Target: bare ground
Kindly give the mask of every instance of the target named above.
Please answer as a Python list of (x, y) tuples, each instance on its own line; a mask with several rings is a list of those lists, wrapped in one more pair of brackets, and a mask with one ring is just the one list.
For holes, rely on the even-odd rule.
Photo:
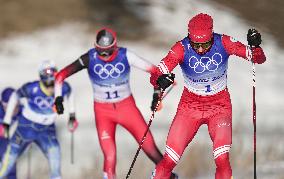
[[(106, 25), (115, 28), (118, 32), (121, 38), (136, 39), (142, 38), (147, 32), (149, 19), (147, 19), (152, 17), (147, 16), (147, 8), (150, 4), (149, 0), (144, 1), (140, 0), (133, 1), (121, 0), (106, 0), (102, 1), (98, 0), (83, 0), (79, 1), (75, 0), (51, 0), (47, 1), (43, 0), (27, 0), (23, 1), (17, 0), (0, 0), (0, 10), (1, 14), (0, 21), (0, 37), (6, 37), (15, 33), (29, 32), (45, 27), (59, 24), (68, 21), (76, 21), (88, 23), (93, 31), (102, 25)], [(253, 0), (249, 1), (245, 0), (230, 1), (226, 0), (213, 0), (216, 4), (228, 7), (236, 11), (239, 16), (245, 19), (262, 31), (272, 34), (280, 45), (284, 48), (284, 36), (282, 32), (284, 28), (284, 23), (281, 21), (284, 17), (284, 12), (281, 7), (284, 7), (284, 1), (278, 0), (273, 0), (269, 1), (265, 0)]]

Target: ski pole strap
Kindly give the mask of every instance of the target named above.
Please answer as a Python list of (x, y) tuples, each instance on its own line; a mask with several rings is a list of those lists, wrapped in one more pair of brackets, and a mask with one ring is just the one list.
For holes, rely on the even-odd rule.
[(160, 94), (159, 97), (158, 102), (155, 107), (154, 112), (153, 110), (150, 118), (150, 119), (148, 123), (147, 128), (143, 136), (135, 155), (128, 172), (126, 178), (127, 179), (128, 179), (130, 175), (135, 163), (141, 149), (144, 142), (146, 138), (146, 136), (150, 128), (152, 122), (154, 118), (155, 113), (159, 105), (160, 104), (164, 94), (164, 90), (162, 89)]

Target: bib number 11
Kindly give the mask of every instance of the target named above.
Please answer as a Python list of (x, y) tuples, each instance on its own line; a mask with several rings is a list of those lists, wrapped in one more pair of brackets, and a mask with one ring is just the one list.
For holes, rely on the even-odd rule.
[(104, 92), (107, 94), (107, 98), (105, 99), (113, 99), (121, 97), (118, 95), (118, 91), (113, 91), (115, 92)]

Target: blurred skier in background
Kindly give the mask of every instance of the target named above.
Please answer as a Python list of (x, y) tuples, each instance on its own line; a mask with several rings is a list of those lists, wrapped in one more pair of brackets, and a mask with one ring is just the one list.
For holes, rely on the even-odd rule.
[[(57, 139), (56, 132), (55, 121), (57, 114), (53, 111), (54, 97), (54, 88), (55, 74), (57, 73), (57, 69), (52, 61), (45, 61), (40, 65), (39, 72), (40, 80), (24, 84), (22, 87), (12, 94), (8, 104), (6, 113), (4, 119), (5, 133), (9, 134), (9, 125), (11, 122), (13, 111), (18, 101), (23, 107), (18, 122), (18, 126), (10, 141), (1, 163), (0, 178), (5, 177), (12, 169), (17, 159), (30, 143), (34, 142), (40, 149), (48, 160), (50, 169), (50, 179), (61, 179), (60, 163), (61, 161), (60, 147)], [(69, 129), (74, 131), (77, 126), (77, 122), (75, 116), (74, 104), (73, 104), (71, 88), (68, 83), (64, 82), (62, 89), (62, 95), (69, 100), (69, 111), (70, 115), (69, 122)]]
[[(60, 71), (56, 77), (56, 98), (55, 105), (59, 114), (63, 113), (63, 100), (61, 92), (61, 87), (63, 82), (66, 78), (83, 69), (87, 70), (93, 88), (94, 100), (94, 111), (96, 124), (100, 145), (104, 155), (104, 179), (114, 179), (116, 175), (116, 148), (115, 135), (116, 127), (118, 124), (125, 128), (133, 135), (137, 142), (141, 140), (143, 135), (147, 128), (147, 124), (145, 122), (141, 113), (138, 109), (136, 105), (130, 89), (129, 79), (130, 75), (130, 69), (132, 66), (142, 70), (148, 73), (152, 72), (154, 66), (128, 49), (117, 46), (117, 38), (115, 32), (107, 28), (103, 28), (97, 32), (94, 47), (77, 59), (77, 60)], [(152, 134), (149, 132), (142, 148), (148, 157), (156, 164), (163, 158), (155, 143)]]
[[(0, 109), (0, 160), (3, 160), (4, 152), (6, 151), (9, 141), (9, 139), (5, 137), (5, 136), (9, 135), (6, 133), (5, 135), (5, 132), (9, 132), (4, 129), (8, 127), (3, 124), (3, 120), (6, 112), (8, 102), (12, 94), (12, 93), (16, 90), (10, 87), (8, 87), (4, 89), (1, 94)], [(21, 110), (18, 104), (16, 106), (13, 112), (12, 122), (11, 125), (17, 125), (17, 118), (19, 117)], [(16, 162), (13, 167), (11, 169), (7, 176), (7, 179), (15, 179), (17, 178), (16, 169)]]
[[(232, 178), (232, 171), (229, 159), (229, 152), (232, 142), (232, 110), (230, 96), (227, 87), (227, 77), (228, 59), (230, 55), (236, 55), (248, 61), (260, 64), (264, 63), (266, 59), (264, 52), (260, 46), (261, 42), (261, 35), (257, 30), (251, 29), (248, 31), (247, 38), (249, 46), (245, 45), (231, 37), (227, 35), (218, 34), (213, 32), (213, 21), (212, 17), (206, 14), (200, 13), (189, 20), (188, 27), (188, 36), (176, 43), (171, 49), (167, 55), (154, 70), (151, 76), (150, 81), (155, 87), (163, 90), (170, 86), (174, 80), (174, 74), (170, 73), (179, 63), (183, 73), (185, 84), (182, 96), (168, 134), (165, 153), (162, 160), (157, 165), (151, 177), (155, 179), (169, 179), (172, 171), (180, 159), (186, 147), (192, 140), (201, 125), (206, 123), (213, 145), (213, 154), (216, 166), (215, 179), (228, 179)], [(155, 103), (159, 103), (157, 98)]]

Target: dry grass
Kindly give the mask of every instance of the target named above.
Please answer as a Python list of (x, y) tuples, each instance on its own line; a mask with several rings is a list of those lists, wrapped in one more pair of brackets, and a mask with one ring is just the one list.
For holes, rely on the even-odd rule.
[(80, 1), (76, 0), (51, 0), (47, 1), (43, 0), (23, 0), (25, 1), (17, 0), (0, 0), (0, 10), (1, 14), (0, 21), (0, 37), (6, 37), (15, 33), (21, 33), (30, 32), (42, 28), (59, 24), (67, 21), (75, 21), (89, 24), (91, 31), (97, 30), (102, 26), (108, 26), (116, 29), (121, 37), (136, 38), (141, 37), (141, 33), (144, 33), (147, 25), (147, 21), (141, 18), (125, 5), (125, 0), (106, 0), (102, 1), (98, 0), (84, 0)]
[(280, 0), (249, 0), (251, 1), (243, 0), (234, 0), (236, 1), (228, 0), (213, 0), (218, 3), (226, 6), (236, 11), (242, 18), (246, 19), (256, 26), (269, 33), (276, 37), (276, 39), (283, 48), (284, 46), (284, 37), (283, 33), (284, 25), (283, 21), (284, 15), (283, 6), (284, 8), (284, 1)]
[(86, 15), (86, 5), (80, 1), (74, 0), (51, 0), (47, 1), (43, 0), (27, 0), (23, 1), (19, 0), (11, 0), (7, 1), (5, 0), (1, 0), (0, 3), (1, 4), (0, 9), (1, 14), (0, 23), (0, 36), (6, 36), (12, 33), (17, 32), (29, 32), (33, 30), (46, 27), (46, 26), (55, 25), (62, 22), (70, 20), (78, 20)]
[[(51, 0), (47, 1), (43, 0), (8, 0), (0, 0), (0, 10), (1, 14), (0, 21), (0, 38), (10, 35), (16, 32), (30, 32), (38, 29), (68, 21), (77, 21), (89, 24), (92, 32), (103, 25), (109, 26), (117, 30), (121, 38), (137, 39), (142, 38), (147, 34), (148, 22), (147, 16), (142, 17), (137, 13), (142, 12), (147, 15), (147, 8), (150, 4), (149, 1), (105, 0), (103, 1), (97, 0)], [(225, 0), (215, 0), (215, 2), (229, 7), (235, 10), (242, 18), (246, 19), (256, 26), (261, 28), (261, 30), (270, 33), (275, 36), (279, 43), (284, 47), (284, 36), (282, 32), (284, 25), (281, 20), (284, 18), (284, 12), (281, 7), (284, 7), (284, 1), (278, 0), (269, 1), (265, 0), (254, 0), (250, 1), (244, 0), (231, 1)], [(170, 3), (168, 8), (171, 9)]]

